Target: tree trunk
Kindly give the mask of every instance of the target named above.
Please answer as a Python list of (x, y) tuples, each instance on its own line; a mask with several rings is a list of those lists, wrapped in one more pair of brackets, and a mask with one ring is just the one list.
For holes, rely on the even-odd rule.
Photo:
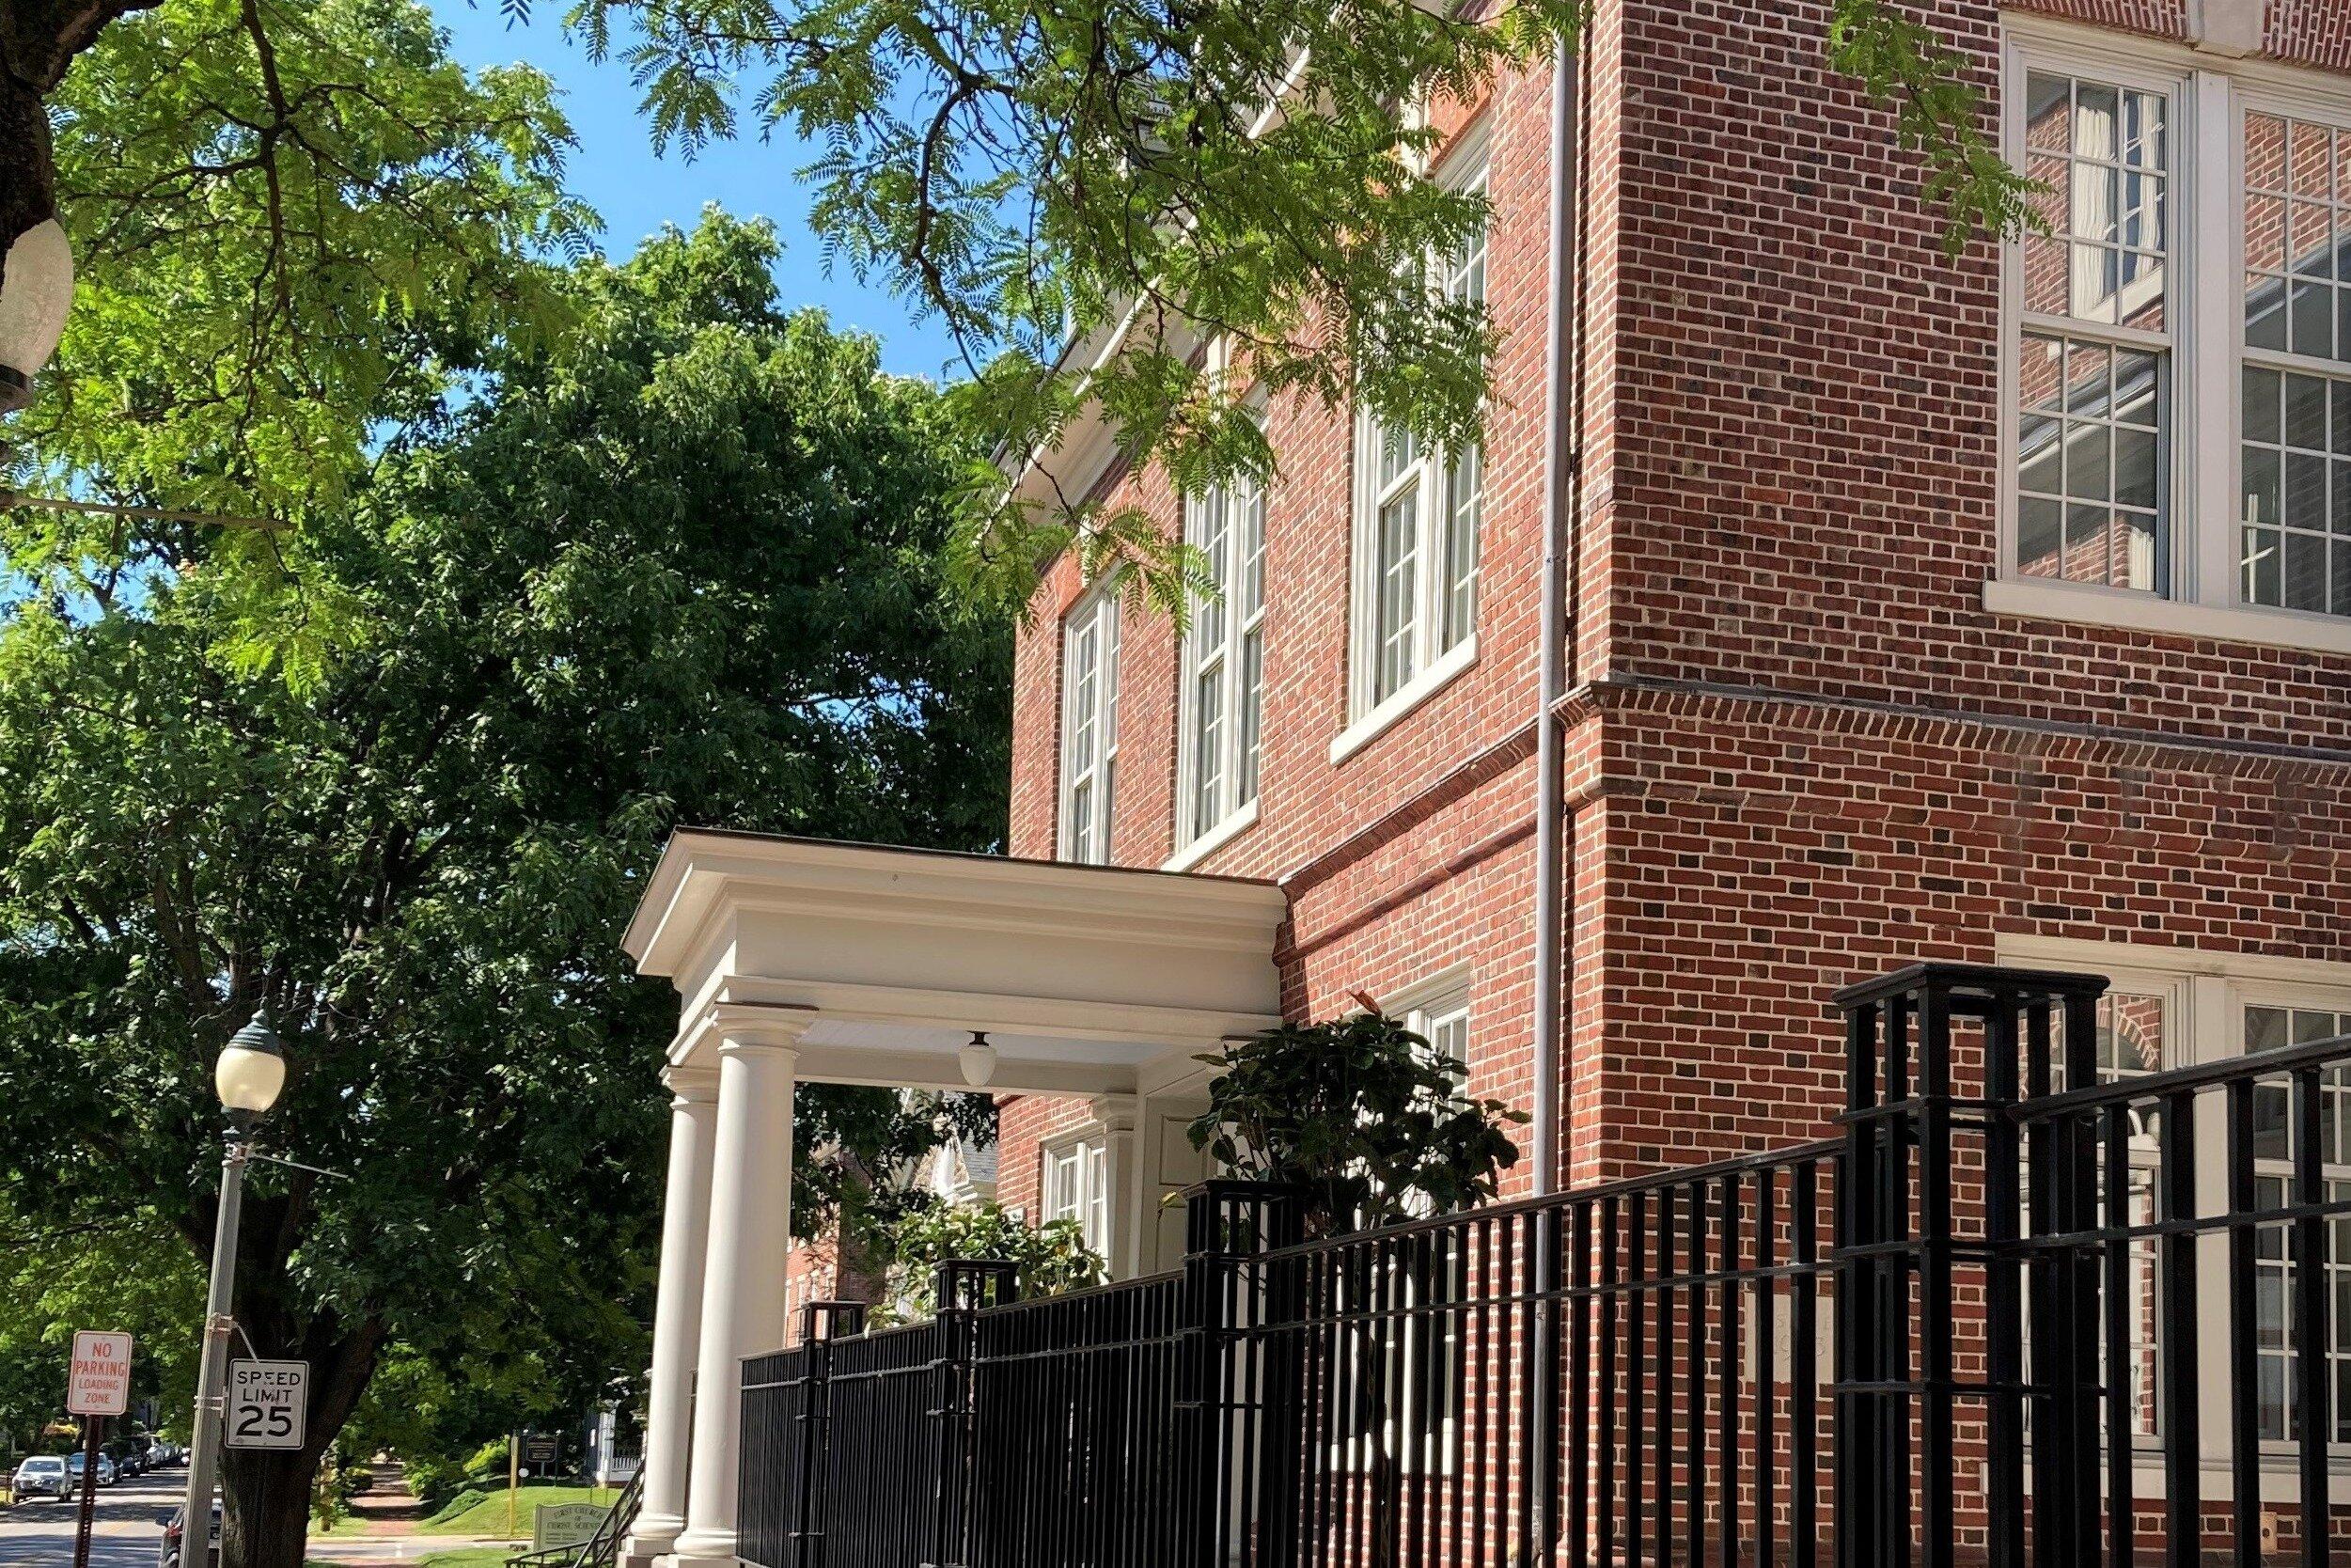
[(17, 238), (55, 215), (55, 191), (48, 113), (40, 92), (11, 71), (0, 68), (0, 160), (5, 160), (6, 173), (0, 175), (0, 288), (5, 286), (5, 254)]
[(323, 1450), (306, 1448), (295, 1451), (232, 1451), (224, 1456), (223, 1568), (301, 1568), (305, 1561), (311, 1492)]

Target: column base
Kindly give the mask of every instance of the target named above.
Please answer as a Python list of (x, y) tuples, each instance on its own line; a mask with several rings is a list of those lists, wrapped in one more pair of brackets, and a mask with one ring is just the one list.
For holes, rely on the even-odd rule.
[(689, 1527), (677, 1540), (670, 1553), (660, 1560), (663, 1564), (682, 1568), (736, 1568), (738, 1537), (734, 1531)]
[(619, 1558), (620, 1568), (652, 1568), (657, 1560), (672, 1552), (676, 1539), (684, 1528), (684, 1520), (673, 1516), (641, 1515), (623, 1538)]

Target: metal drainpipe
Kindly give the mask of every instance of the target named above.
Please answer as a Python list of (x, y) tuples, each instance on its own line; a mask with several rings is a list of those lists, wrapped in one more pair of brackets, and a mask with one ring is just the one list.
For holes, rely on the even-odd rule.
[(1557, 709), (1564, 694), (1575, 632), (1563, 590), (1563, 570), (1575, 567), (1575, 536), (1581, 501), (1584, 323), (1583, 269), (1577, 264), (1583, 248), (1592, 17), (1590, 11), (1573, 56), (1563, 48), (1554, 55), (1549, 296), (1547, 312), (1544, 534), (1540, 636), (1533, 1036), (1536, 1047), (1533, 1115), (1533, 1192), (1541, 1196), (1558, 1191), (1561, 1180), (1562, 1114), (1568, 1087), (1561, 1017), (1566, 964), (1562, 895), (1564, 846), (1562, 744)]

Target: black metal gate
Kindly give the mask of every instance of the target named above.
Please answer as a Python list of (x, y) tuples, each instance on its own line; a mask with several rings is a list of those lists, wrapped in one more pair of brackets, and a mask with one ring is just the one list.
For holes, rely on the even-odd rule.
[(1183, 1272), (1022, 1303), (1003, 1264), (948, 1264), (935, 1323), (864, 1336), (854, 1309), (814, 1309), (807, 1346), (745, 1363), (742, 1555), (765, 1568), (1599, 1568), (2125, 1567), (2130, 1563), (2351, 1564), (2351, 1039), (2101, 1082), (2098, 977), (1926, 964), (1843, 992), (1848, 1093), (1838, 1138), (1331, 1239), (1301, 1240), (1292, 1194), (1246, 1183), (1209, 1183), (1193, 1195)]

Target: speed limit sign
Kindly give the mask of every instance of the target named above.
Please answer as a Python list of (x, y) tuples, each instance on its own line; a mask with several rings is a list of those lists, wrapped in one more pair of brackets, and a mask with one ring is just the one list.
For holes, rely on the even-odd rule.
[(297, 1450), (304, 1446), (309, 1363), (297, 1360), (231, 1360), (228, 1371), (226, 1411), (226, 1447), (232, 1449)]

